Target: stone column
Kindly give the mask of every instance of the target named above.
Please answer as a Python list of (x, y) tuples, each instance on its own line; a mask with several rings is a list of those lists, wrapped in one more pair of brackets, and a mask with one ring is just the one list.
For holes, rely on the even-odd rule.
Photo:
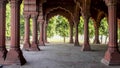
[(0, 0), (0, 14), (1, 12), (0, 16), (0, 20), (1, 18), (0, 23), (0, 64), (3, 64), (4, 60), (6, 56), (7, 50), (6, 50), (5, 37), (5, 29), (6, 25), (5, 27), (6, 21), (6, 6), (7, 0)]
[(30, 15), (24, 15), (25, 21), (25, 26), (24, 24), (25, 31), (24, 36), (25, 34), (24, 39), (24, 44), (23, 49), (25, 50), (29, 50), (30, 48), (30, 37), (29, 39), (30, 33)]
[(106, 3), (108, 7), (108, 15), (109, 29), (109, 41), (108, 48), (103, 59), (102, 58), (102, 63), (106, 64), (107, 65), (120, 65), (120, 53), (118, 47), (119, 49), (117, 41), (117, 14), (116, 16), (117, 12), (117, 0), (106, 0)]
[(39, 45), (41, 46), (45, 46), (44, 41), (44, 30), (45, 32), (44, 25), (44, 20), (40, 20), (39, 22), (40, 26), (40, 32)]
[(75, 24), (75, 34), (76, 32), (75, 37), (75, 41), (74, 45), (77, 46), (79, 46), (78, 35), (78, 27), (79, 23), (77, 21)]
[(18, 64), (22, 65), (26, 63), (26, 61), (24, 57), (23, 58), (23, 54), (20, 48), (20, 5), (22, 1), (23, 0), (10, 0), (11, 10), (11, 24), (10, 22), (11, 26), (11, 42), (10, 46), (11, 44), (10, 49), (8, 52), (6, 57), (5, 64)]
[(82, 46), (82, 51), (90, 51), (91, 49), (89, 43), (89, 25), (88, 27), (89, 19), (89, 15), (88, 14), (84, 14), (83, 16), (84, 20), (84, 44)]
[(48, 24), (45, 24), (45, 43), (48, 43), (47, 38), (47, 28)]
[(39, 49), (37, 41), (38, 41), (37, 34), (37, 15), (33, 14), (32, 17), (33, 24), (32, 25), (32, 39), (31, 50), (34, 51), (39, 51), (41, 49)]
[(47, 43), (48, 43), (47, 38), (47, 25), (49, 24), (44, 23), (44, 42)]
[(95, 38), (93, 43), (96, 44), (100, 44), (99, 37), (99, 22), (95, 22), (94, 24), (95, 34)]
[(71, 21), (70, 26), (70, 39), (69, 43), (74, 43), (73, 40), (73, 27), (74, 25)]

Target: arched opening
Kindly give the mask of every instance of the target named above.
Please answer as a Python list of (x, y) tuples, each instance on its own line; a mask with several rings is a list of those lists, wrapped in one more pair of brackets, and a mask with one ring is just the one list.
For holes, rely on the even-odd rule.
[(53, 16), (53, 17), (49, 19), (47, 28), (47, 32), (48, 42), (53, 43), (68, 43), (69, 41), (69, 32), (70, 26), (69, 28), (69, 23), (68, 19), (63, 16), (59, 15), (55, 15), (57, 16)]
[(108, 25), (107, 18), (105, 17), (101, 20), (100, 25), (99, 32), (100, 36), (100, 40), (101, 44), (107, 44), (108, 42)]

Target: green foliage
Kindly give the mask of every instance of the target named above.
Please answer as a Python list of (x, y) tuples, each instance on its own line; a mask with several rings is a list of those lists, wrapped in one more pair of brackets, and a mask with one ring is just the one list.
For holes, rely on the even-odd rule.
[(68, 21), (67, 19), (62, 16), (59, 16), (58, 14), (56, 22), (56, 34), (57, 34), (63, 37), (67, 37), (69, 32)]
[[(88, 24), (89, 28), (89, 36), (91, 39), (94, 35), (94, 31), (95, 32), (92, 19), (89, 19), (89, 26)], [(84, 33), (84, 21), (83, 17), (80, 17), (80, 23), (78, 27), (79, 31), (79, 32), (82, 36)]]
[(50, 37), (55, 36), (53, 35), (57, 34), (63, 37), (67, 37), (69, 32), (68, 21), (67, 19), (62, 16), (58, 15), (53, 17), (49, 20), (49, 21), (47, 29), (47, 36)]
[(10, 19), (11, 15), (10, 14), (10, 4), (7, 4), (6, 9), (6, 37), (9, 38), (10, 36)]
[(100, 23), (100, 26), (99, 31), (100, 35), (103, 35), (108, 36), (108, 27), (107, 18), (103, 18)]
[[(11, 16), (10, 12), (11, 8), (10, 10), (10, 4), (8, 3), (6, 7), (6, 35), (9, 39), (10, 35), (10, 20)], [(21, 10), (20, 15), (20, 36), (24, 36), (24, 23), (23, 10), (23, 4), (22, 2), (20, 9)]]
[(52, 17), (49, 21), (47, 28), (47, 37), (49, 37), (50, 39), (50, 37), (54, 36), (55, 32), (55, 24), (56, 18), (54, 17)]
[(84, 32), (83, 28), (84, 30), (84, 20), (81, 16), (80, 18), (80, 22), (78, 27), (80, 35), (81, 33), (81, 36)]
[(94, 24), (92, 20), (93, 19), (89, 19), (89, 37), (92, 38), (94, 37), (95, 30), (94, 29)]

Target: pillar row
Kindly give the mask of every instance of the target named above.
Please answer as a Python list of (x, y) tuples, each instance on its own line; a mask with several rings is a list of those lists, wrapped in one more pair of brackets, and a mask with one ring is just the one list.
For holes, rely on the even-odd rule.
[(11, 20), (10, 25), (11, 23), (11, 30), (10, 28), (11, 32), (11, 38), (10, 49), (7, 54), (5, 61), (5, 64), (18, 64), (22, 65), (26, 63), (26, 61), (20, 48), (20, 5), (22, 1), (23, 0), (10, 0), (11, 10)]
[(24, 40), (24, 44), (23, 49), (25, 50), (29, 50), (30, 48), (30, 15), (24, 15), (25, 21), (25, 26), (24, 24), (25, 29)]
[(31, 48), (29, 48), (33, 51), (39, 51), (40, 50), (38, 46), (38, 41), (37, 28), (37, 15), (33, 14), (32, 17), (32, 22), (33, 20), (32, 27), (32, 41)]
[(0, 20), (1, 18), (0, 23), (0, 64), (3, 64), (6, 57), (7, 52), (6, 48), (5, 39), (5, 29), (6, 25), (5, 27), (6, 20), (5, 22), (6, 18), (5, 20), (6, 12), (6, 6), (7, 0), (0, 0), (0, 14), (1, 12), (0, 16)]
[(85, 14), (83, 15), (84, 21), (84, 44), (82, 46), (82, 51), (90, 51), (91, 49), (89, 43), (89, 25), (88, 27), (89, 20), (89, 16)]
[(109, 28), (109, 41), (108, 48), (103, 59), (102, 58), (102, 63), (106, 64), (107, 65), (120, 65), (120, 53), (118, 48), (117, 37), (117, 14), (116, 16), (117, 12), (117, 0), (106, 0), (106, 3), (108, 7), (108, 18), (109, 26), (108, 24)]

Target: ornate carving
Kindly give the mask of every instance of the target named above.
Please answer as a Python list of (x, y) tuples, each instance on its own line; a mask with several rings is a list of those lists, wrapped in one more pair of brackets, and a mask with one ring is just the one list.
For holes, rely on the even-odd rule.
[(29, 19), (30, 17), (30, 15), (28, 14), (24, 14), (24, 18), (25, 18)]
[(38, 16), (38, 12), (34, 12), (31, 14), (31, 18), (36, 18), (37, 20)]
[(105, 0), (105, 1), (108, 7), (109, 6), (113, 6), (117, 5), (117, 0)]
[(15, 8), (16, 7), (22, 3), (22, 0), (9, 0), (11, 5), (10, 4), (11, 8)]

